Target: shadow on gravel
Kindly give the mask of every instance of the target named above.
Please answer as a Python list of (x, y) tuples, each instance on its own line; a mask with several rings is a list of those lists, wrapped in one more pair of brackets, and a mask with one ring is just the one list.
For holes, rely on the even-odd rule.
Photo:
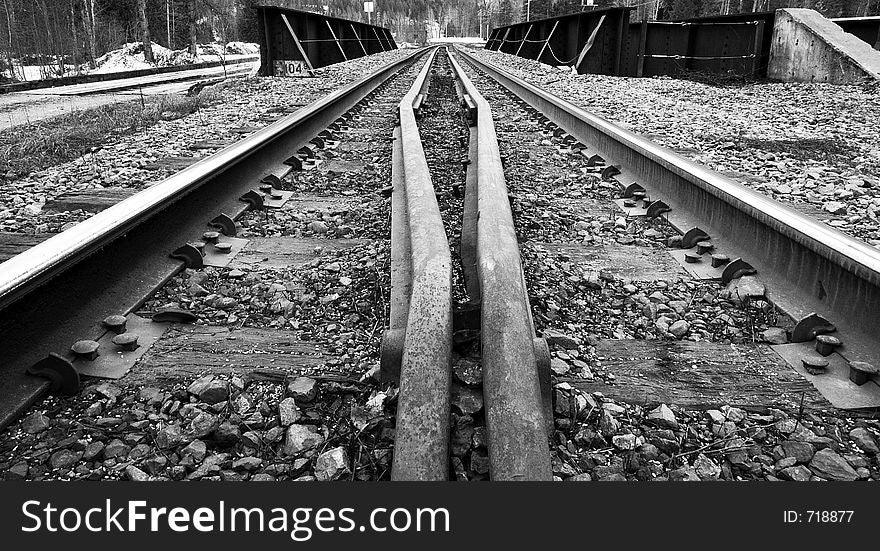
[(761, 150), (770, 153), (784, 153), (798, 159), (805, 160), (830, 160), (850, 154), (850, 150), (844, 142), (835, 139), (819, 138), (768, 140), (742, 137), (739, 144), (744, 148), (749, 148)]

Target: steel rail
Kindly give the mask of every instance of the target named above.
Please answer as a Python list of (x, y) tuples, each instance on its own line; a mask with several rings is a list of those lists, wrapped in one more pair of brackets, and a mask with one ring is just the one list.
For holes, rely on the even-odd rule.
[[(394, 176), (392, 236), (393, 258), (405, 266), (393, 271), (409, 279), (408, 285), (393, 290), (392, 306), (396, 307), (391, 327), (400, 343), (400, 331), (404, 330), (400, 355), (400, 390), (397, 415), (392, 479), (397, 481), (416, 480), (442, 481), (449, 479), (449, 455), (452, 325), (452, 267), (450, 250), (420, 136), (413, 105), (424, 97), (431, 65), (437, 51), (435, 47), (410, 89), (398, 106), (400, 126), (395, 133), (396, 162), (392, 166), (400, 172)], [(386, 340), (382, 350), (387, 354), (389, 346)]]
[(665, 148), (582, 109), (466, 52), (459, 50), (472, 65), (481, 70), (585, 144), (596, 149), (608, 164), (617, 163), (655, 198), (661, 198), (672, 207), (670, 222), (701, 227), (731, 257), (740, 256), (749, 261), (767, 284), (767, 295), (777, 306), (796, 319), (817, 311), (833, 322), (844, 337), (844, 346), (838, 350), (848, 359), (880, 364), (880, 339), (876, 336), (880, 323), (880, 251), (750, 189), (741, 184), (686, 159)]
[(540, 383), (536, 346), (547, 347), (543, 340), (536, 339), (502, 163), (490, 105), (473, 84), (453, 56), (448, 56), (457, 80), (475, 105), (476, 157), (470, 160), (476, 165), (476, 215), (470, 217), (476, 219), (476, 260), (481, 302), (481, 331), (483, 390), (489, 440), (490, 475), (493, 480), (552, 480), (547, 424)]
[(153, 186), (26, 251), (0, 264), (0, 342), (4, 342), (3, 367), (0, 371), (0, 428), (4, 427), (49, 390), (48, 380), (26, 375), (25, 370), (51, 352), (64, 353), (75, 340), (99, 337), (104, 331), (100, 322), (106, 315), (133, 312), (148, 297), (184, 267), (182, 261), (170, 258), (169, 253), (188, 241), (197, 240), (215, 214), (225, 213), (237, 219), (249, 206), (238, 198), (257, 187), (262, 176), (284, 172), (283, 161), (397, 72), (425, 53), (424, 49), (390, 63)]

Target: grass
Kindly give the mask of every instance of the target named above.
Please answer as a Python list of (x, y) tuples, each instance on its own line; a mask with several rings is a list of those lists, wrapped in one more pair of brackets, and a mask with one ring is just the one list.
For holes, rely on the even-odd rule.
[(149, 97), (144, 99), (110, 104), (75, 112), (25, 125), (16, 126), (0, 132), (0, 181), (21, 176), (74, 159), (92, 151), (114, 137), (128, 134), (150, 126), (161, 120), (172, 120), (184, 117), (218, 101), (217, 90), (210, 88), (193, 97), (170, 95)]

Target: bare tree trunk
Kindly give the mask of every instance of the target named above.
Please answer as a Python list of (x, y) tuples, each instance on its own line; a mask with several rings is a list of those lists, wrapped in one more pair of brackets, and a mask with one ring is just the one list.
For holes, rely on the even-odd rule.
[[(44, 74), (44, 78), (51, 77), (52, 68), (54, 61), (50, 59), (52, 55), (57, 55), (58, 51), (55, 45), (55, 41), (52, 35), (52, 30), (49, 18), (48, 10), (44, 0), (39, 0), (39, 6), (45, 28), (46, 39), (45, 50), (45, 59), (41, 59), (41, 65), (45, 68), (40, 70)], [(36, 18), (34, 21), (34, 27), (36, 33), (37, 25)]]
[(151, 41), (147, 18), (146, 15), (146, 0), (138, 0), (138, 15), (139, 15), (145, 61), (152, 64), (155, 63), (151, 45)]
[(7, 57), (7, 61), (9, 65), (10, 78), (14, 79), (16, 78), (15, 69), (13, 62), (13, 46), (14, 42), (13, 35), (13, 29), (14, 13), (9, 6), (8, 0), (4, 0), (4, 6), (6, 14), (7, 23), (8, 43), (9, 46), (6, 51)]
[(96, 66), (95, 60), (96, 56), (96, 38), (94, 10), (94, 0), (82, 0), (83, 14), (83, 20), (87, 37), (89, 61), (90, 68), (94, 69)]
[(73, 42), (72, 53), (73, 62), (78, 75), (80, 72), (80, 63), (79, 58), (80, 42), (76, 22), (75, 0), (71, 0), (70, 3), (69, 17), (70, 29)]
[(189, 0), (189, 31), (190, 53), (194, 56), (198, 55), (197, 42), (197, 32), (196, 34), (197, 26), (197, 7), (196, 0)]

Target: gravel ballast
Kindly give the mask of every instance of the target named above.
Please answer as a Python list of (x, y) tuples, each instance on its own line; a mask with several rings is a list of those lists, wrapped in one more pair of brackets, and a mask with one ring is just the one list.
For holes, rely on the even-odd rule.
[(785, 203), (874, 246), (880, 246), (880, 128), (880, 88), (849, 85), (761, 82), (733, 87), (722, 87), (666, 77), (638, 78), (572, 74), (568, 68), (562, 69), (500, 52), (473, 49), (472, 54), (597, 115), (670, 148), (680, 154)]
[(24, 175), (6, 172), (0, 174), (0, 232), (42, 234), (62, 231), (93, 215), (81, 210), (50, 213), (43, 211), (45, 202), (68, 192), (114, 188), (142, 189), (160, 181), (179, 170), (173, 167), (151, 166), (167, 157), (192, 157), (194, 161), (218, 151), (220, 147), (194, 150), (190, 147), (197, 142), (212, 141), (231, 143), (287, 114), (285, 110), (305, 105), (367, 74), (382, 65), (407, 55), (410, 51), (394, 50), (326, 67), (316, 71), (316, 78), (255, 78), (230, 81), (214, 87), (220, 101), (183, 118), (158, 123), (144, 130), (122, 135), (93, 152), (72, 161)]

